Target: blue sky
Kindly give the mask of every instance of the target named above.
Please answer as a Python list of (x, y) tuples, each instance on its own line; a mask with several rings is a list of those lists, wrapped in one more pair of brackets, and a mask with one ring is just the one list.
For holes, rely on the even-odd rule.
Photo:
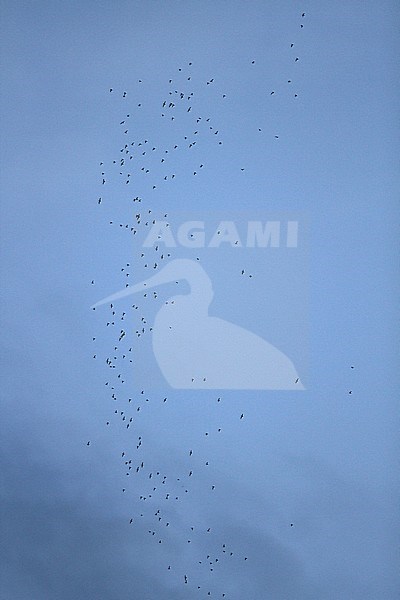
[[(84, 597), (109, 600), (225, 597), (233, 599), (395, 599), (398, 586), (397, 457), (398, 453), (397, 366), (398, 331), (395, 320), (398, 292), (398, 207), (397, 44), (398, 7), (392, 1), (331, 3), (323, 1), (171, 2), (2, 2), (2, 233), (3, 326), (2, 497), (3, 545), (2, 595), (13, 600)], [(90, 305), (124, 287), (125, 263), (132, 264), (131, 284), (147, 275), (131, 237), (117, 225), (135, 221), (135, 195), (155, 213), (273, 219), (293, 215), (305, 233), (304, 255), (243, 254), (202, 250), (201, 259), (215, 283), (212, 312), (282, 346), (306, 375), (306, 392), (178, 391), (164, 383), (151, 354), (150, 337), (132, 341), (147, 393), (135, 391), (132, 370), (125, 368), (134, 401), (127, 405), (128, 390), (115, 403), (105, 383), (110, 377), (103, 358), (112, 356), (115, 336), (105, 325), (109, 312), (91, 312)], [(177, 177), (164, 182), (161, 163), (151, 164), (149, 178), (138, 171), (127, 186), (113, 166), (127, 137), (168, 149), (179, 139), (179, 151), (169, 163)], [(193, 113), (210, 118), (212, 134), (202, 128), (196, 148), (181, 150), (181, 138), (192, 125), (191, 114), (182, 110), (174, 122), (161, 118), (161, 104), (175, 89), (193, 92)], [(126, 478), (125, 458), (144, 468)], [(253, 281), (240, 279), (242, 265), (256, 274)], [(172, 286), (157, 289), (160, 301), (168, 300)], [(133, 414), (134, 424), (128, 431), (121, 417)], [(130, 113), (129, 135), (119, 124)], [(158, 305), (154, 302), (145, 314), (153, 320)], [(204, 168), (195, 177), (191, 174), (204, 160)], [(187, 255), (179, 248), (172, 258)], [(103, 168), (108, 183), (101, 185)]]

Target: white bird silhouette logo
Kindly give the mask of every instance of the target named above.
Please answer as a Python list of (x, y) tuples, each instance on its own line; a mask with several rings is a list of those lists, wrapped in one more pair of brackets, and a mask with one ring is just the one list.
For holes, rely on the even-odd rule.
[(200, 263), (187, 259), (174, 259), (155, 275), (141, 282), (126, 288), (94, 304), (92, 308), (114, 301), (135, 293), (148, 290), (161, 284), (186, 280), (190, 288), (190, 293), (173, 296), (166, 301), (155, 317), (152, 334), (153, 351), (160, 369), (166, 380), (173, 389), (232, 389), (297, 390), (305, 389), (291, 360), (282, 352), (261, 337), (239, 326), (217, 317), (208, 316), (208, 309), (213, 297), (212, 282)]

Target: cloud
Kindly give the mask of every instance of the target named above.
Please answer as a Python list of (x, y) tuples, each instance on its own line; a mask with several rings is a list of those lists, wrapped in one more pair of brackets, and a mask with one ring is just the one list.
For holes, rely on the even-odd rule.
[(116, 511), (108, 513), (86, 495), (86, 491), (99, 473), (86, 479), (82, 478), (77, 464), (75, 474), (57, 470), (57, 457), (50, 467), (46, 456), (40, 461), (30, 458), (29, 445), (16, 437), (2, 444), (3, 483), (2, 488), (2, 505), (3, 523), (2, 543), (5, 550), (2, 583), (2, 596), (14, 600), (22, 600), (35, 598), (65, 600), (75, 598), (118, 600), (137, 598), (156, 600), (185, 597), (183, 591), (161, 574), (153, 557), (154, 546), (144, 536), (144, 525), (137, 528), (130, 527), (126, 519)]
[[(213, 597), (221, 597), (222, 591), (230, 599), (263, 598), (271, 594), (275, 599), (294, 598), (308, 599), (313, 597), (299, 558), (270, 535), (235, 519), (234, 512), (229, 506), (229, 498), (237, 485), (221, 480), (223, 513), (212, 503), (202, 512), (202, 497), (194, 495), (185, 509), (179, 506), (170, 510), (171, 526), (160, 545), (156, 538), (148, 534), (148, 527), (157, 529), (150, 520), (151, 511), (144, 510), (144, 519), (131, 526), (120, 506), (111, 506), (108, 497), (100, 497), (105, 487), (102, 466), (88, 472), (83, 461), (62, 469), (62, 456), (48, 456), (45, 445), (33, 436), (24, 440), (14, 434), (2, 438), (3, 485), (2, 500), (4, 520), (2, 540), (5, 551), (1, 594), (11, 600), (30, 600), (34, 598), (57, 600), (76, 598), (119, 600), (135, 598), (151, 600), (194, 598), (198, 586)], [(199, 523), (192, 535), (193, 547), (188, 549), (185, 531), (189, 529), (188, 523)], [(204, 522), (213, 527), (210, 534), (204, 533)], [(214, 562), (213, 573), (209, 568), (207, 554)], [(205, 482), (201, 472), (198, 483), (200, 488)], [(138, 506), (132, 501), (132, 511), (138, 514)], [(236, 489), (237, 498), (247, 492)], [(167, 569), (168, 563), (173, 565), (172, 572)], [(184, 573), (188, 578), (188, 584), (184, 584)]]

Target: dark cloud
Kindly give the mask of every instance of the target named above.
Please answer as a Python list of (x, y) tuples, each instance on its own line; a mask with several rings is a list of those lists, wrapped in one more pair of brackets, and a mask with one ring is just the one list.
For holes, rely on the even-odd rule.
[[(3, 526), (2, 541), (4, 547), (2, 588), (4, 597), (14, 600), (42, 599), (61, 600), (75, 598), (118, 600), (137, 598), (149, 600), (196, 598), (197, 585), (204, 591), (211, 590), (213, 597), (221, 597), (222, 592), (232, 599), (273, 597), (277, 599), (296, 598), (307, 600), (315, 597), (300, 559), (271, 536), (233, 518), (235, 503), (230, 500), (236, 485), (221, 480), (223, 491), (220, 498), (225, 510), (221, 512), (210, 505), (201, 516), (199, 498), (194, 498), (193, 507), (188, 506), (190, 517), (183, 511), (172, 514), (173, 524), (160, 546), (147, 530), (152, 525), (147, 512), (143, 521), (131, 526), (118, 505), (112, 506), (105, 492), (104, 474), (100, 468), (88, 471), (83, 462), (63, 468), (57, 456), (52, 457), (37, 449), (46, 447), (32, 436), (29, 444), (16, 436), (3, 438), (2, 451), (3, 476), (2, 495)], [(186, 539), (180, 535), (179, 529), (189, 529), (188, 524), (197, 521), (210, 524), (212, 532), (201, 535), (193, 534), (193, 557), (200, 558), (204, 566), (200, 567), (187, 552)], [(215, 561), (213, 574), (209, 571), (207, 555)], [(239, 500), (247, 491), (236, 489), (236, 496)], [(184, 574), (188, 574), (188, 584), (184, 584)], [(173, 565), (172, 572), (167, 570), (168, 563)], [(137, 514), (138, 506), (131, 507)]]
[(136, 528), (130, 527), (126, 518), (114, 512), (100, 511), (96, 502), (90, 499), (87, 490), (93, 482), (93, 475), (84, 479), (76, 464), (75, 479), (72, 472), (58, 470), (56, 461), (49, 467), (47, 456), (41, 461), (31, 459), (28, 446), (20, 439), (8, 440), (2, 454), (3, 473), (2, 494), (2, 535), (3, 557), (2, 597), (14, 600), (30, 600), (34, 598), (68, 600), (75, 598), (118, 600), (137, 598), (156, 600), (171, 598), (185, 598), (184, 592), (161, 575), (157, 565), (161, 552), (145, 537), (143, 524)]
[[(133, 482), (125, 495), (122, 491), (120, 448), (129, 447), (129, 440), (115, 431), (110, 438), (93, 439), (89, 448), (83, 435), (89, 421), (97, 432), (99, 417), (90, 414), (90, 406), (75, 399), (73, 417), (68, 402), (69, 390), (41, 378), (39, 365), (33, 361), (30, 368), (8, 383), (2, 418), (1, 454), (2, 472), (2, 528), (3, 560), (2, 595), (11, 600), (88, 598), (110, 600), (140, 599), (153, 600), (198, 598), (198, 589), (219, 598), (223, 592), (232, 600), (248, 598), (283, 600), (334, 600), (350, 596), (356, 600), (373, 599), (380, 586), (375, 574), (368, 582), (367, 569), (362, 572), (347, 565), (357, 553), (359, 565), (369, 565), (372, 551), (360, 546), (368, 519), (372, 519), (379, 505), (373, 502), (368, 487), (350, 482), (336, 468), (310, 456), (277, 456), (270, 449), (265, 469), (269, 474), (269, 483), (258, 486), (256, 480), (259, 464), (242, 473), (221, 457), (230, 454), (235, 438), (226, 433), (223, 447), (213, 455), (197, 440), (204, 426), (195, 410), (195, 404), (170, 401), (164, 407), (164, 434), (156, 434), (154, 419), (162, 418), (150, 402), (143, 434), (147, 470), (157, 468), (168, 475), (168, 490), (181, 497), (182, 475), (188, 471), (188, 447), (194, 447), (193, 462), (194, 475), (190, 480), (190, 492), (177, 502), (166, 504), (158, 494), (148, 503), (139, 503), (138, 494), (148, 494), (152, 485), (146, 476)], [(13, 364), (22, 363), (22, 352), (9, 349), (3, 363), (10, 374)], [(226, 408), (219, 418), (229, 421), (229, 415), (239, 407), (226, 402)], [(167, 519), (172, 523), (168, 529), (158, 523), (154, 513), (161, 506), (163, 522)], [(213, 403), (205, 403), (202, 412), (208, 407), (206, 421), (212, 421)], [(204, 453), (213, 461), (208, 471), (200, 458)], [(190, 418), (201, 421), (186, 428)], [(392, 597), (389, 589), (380, 596), (388, 599)], [(209, 492), (211, 481), (217, 484), (214, 493)], [(254, 453), (249, 455), (249, 462), (257, 461)]]

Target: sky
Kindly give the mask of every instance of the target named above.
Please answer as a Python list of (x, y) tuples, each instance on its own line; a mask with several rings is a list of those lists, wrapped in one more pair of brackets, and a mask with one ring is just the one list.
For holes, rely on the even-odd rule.
[[(10, 600), (128, 600), (186, 600), (209, 598), (272, 600), (395, 600), (398, 588), (398, 421), (397, 382), (398, 234), (399, 228), (397, 27), (400, 11), (392, 0), (332, 2), (305, 0), (228, 1), (2, 2), (1, 6), (2, 88), (1, 183), (2, 370), (1, 469), (1, 596)], [(266, 341), (291, 361), (305, 389), (220, 389), (197, 370), (193, 381), (179, 389), (171, 386), (156, 350), (166, 356), (177, 378), (199, 351), (201, 333), (216, 334), (222, 326), (227, 336), (207, 339), (208, 348), (193, 365), (209, 357), (216, 377), (233, 369), (227, 357), (237, 354), (250, 373), (261, 367)], [(188, 259), (190, 273), (201, 266), (213, 293), (212, 300), (190, 325), (193, 338), (180, 345), (160, 331), (171, 298), (190, 298), (197, 279), (171, 279), (151, 290), (93, 308), (94, 304), (151, 276), (178, 259)], [(176, 240), (179, 226), (193, 220), (204, 224), (205, 247), (144, 248), (153, 220), (167, 222)], [(281, 223), (280, 247), (250, 248), (246, 243), (247, 224), (252, 221)], [(242, 247), (229, 242), (208, 246), (223, 221), (235, 224)], [(287, 222), (298, 222), (298, 245), (286, 247)], [(227, 334), (241, 331), (240, 344)]]

